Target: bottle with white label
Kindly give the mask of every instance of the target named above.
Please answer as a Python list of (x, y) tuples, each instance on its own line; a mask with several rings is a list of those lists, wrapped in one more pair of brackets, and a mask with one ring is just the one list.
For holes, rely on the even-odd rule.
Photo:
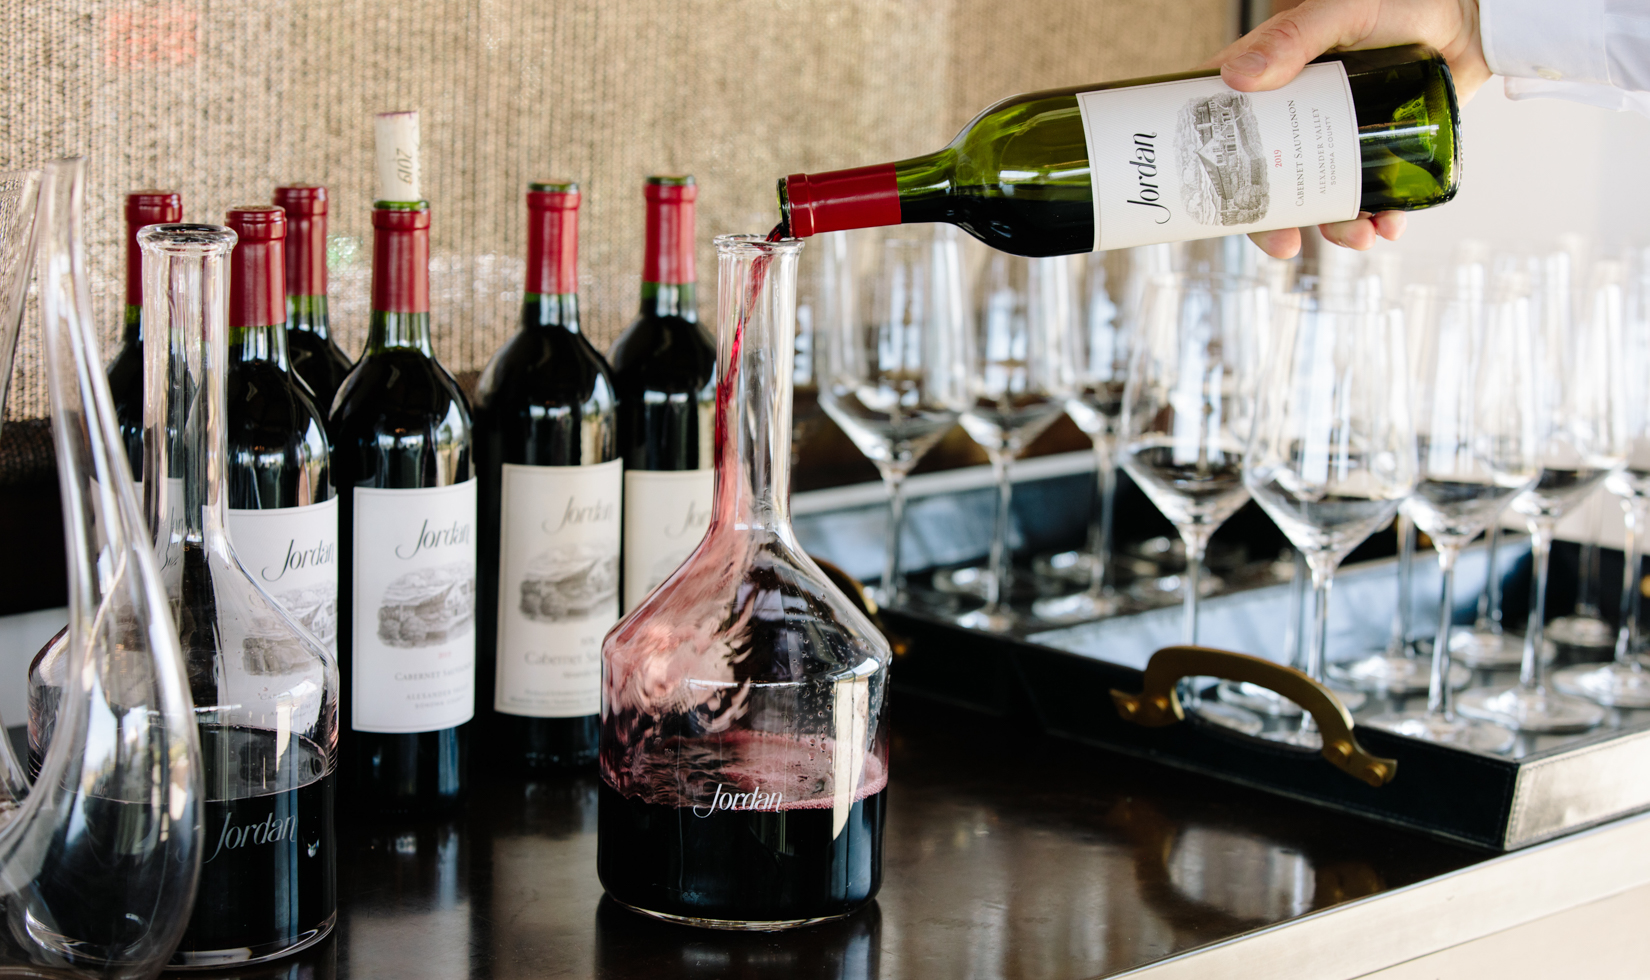
[(287, 343), (284, 258), (287, 223), (283, 208), (263, 205), (231, 208), (224, 222), (239, 236), (230, 260), (229, 329), (227, 396), (228, 453), (225, 470), (228, 493), (228, 527), (236, 552), (247, 572), (294, 616), (333, 650), (337, 631), (337, 502), (332, 487), (324, 419), (309, 390), (291, 368)]
[(487, 720), (487, 759), (507, 768), (533, 770), (592, 766), (598, 750), (602, 638), (618, 618), (622, 471), (617, 449), (617, 401), (608, 365), (579, 330), (576, 263), (579, 190), (572, 181), (558, 180), (528, 185), (528, 259), (520, 329), (496, 352), (481, 375), (475, 406), (476, 448), (480, 500), (479, 695)]
[(414, 111), (377, 117), (378, 195), (372, 214), (374, 233), (371, 321), (364, 354), (346, 377), (331, 411), (334, 481), (339, 490), (339, 649), (343, 686), (342, 762), (353, 805), (382, 812), (418, 812), (453, 808), (465, 796), (470, 723), (474, 714), (476, 634), (476, 485), (472, 470), (470, 409), (454, 378), (434, 359), (429, 310), (429, 206), (420, 193), (418, 116)]
[(1445, 203), (1456, 194), (1460, 173), (1459, 111), (1449, 68), (1437, 51), (1416, 45), (1326, 54), (1282, 89), (1239, 94), (1210, 71), (1051, 90), (1012, 97), (984, 110), (939, 152), (890, 164), (782, 178), (778, 185), (783, 228), (794, 238), (835, 230), (916, 222), (952, 222), (994, 248), (1028, 256), (1045, 256), (1196, 239), (1345, 220), (1362, 213), (1421, 209)]
[(650, 176), (643, 187), (647, 210), (640, 315), (613, 345), (609, 355), (619, 399), (618, 444), (624, 463), (624, 537), (621, 582), (623, 610), (629, 612), (682, 563), (704, 537), (711, 510), (715, 358), (714, 340), (697, 319), (694, 241), (696, 185), (691, 175)]

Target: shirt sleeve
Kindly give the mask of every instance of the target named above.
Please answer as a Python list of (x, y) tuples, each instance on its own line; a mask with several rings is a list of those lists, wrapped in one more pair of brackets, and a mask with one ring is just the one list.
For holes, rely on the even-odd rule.
[(1538, 97), (1560, 98), (1617, 110), (1635, 110), (1650, 116), (1650, 4), (1642, 0), (1480, 0), (1480, 34), (1486, 61), (1493, 72), (1505, 76), (1507, 97), (1514, 99)]

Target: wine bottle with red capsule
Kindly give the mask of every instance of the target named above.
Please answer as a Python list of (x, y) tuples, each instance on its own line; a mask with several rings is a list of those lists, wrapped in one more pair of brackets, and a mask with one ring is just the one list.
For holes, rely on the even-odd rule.
[(167, 190), (140, 190), (128, 194), (125, 202), (126, 248), (125, 306), (121, 345), (108, 367), (107, 375), (114, 408), (134, 478), (142, 481), (143, 376), (142, 285), (141, 255), (136, 238), (137, 232), (147, 225), (182, 221), (181, 194)]
[(601, 640), (618, 618), (622, 463), (617, 452), (617, 401), (608, 365), (580, 331), (576, 271), (579, 190), (572, 181), (532, 183), (527, 191), (528, 257), (520, 328), (490, 360), (480, 378), (475, 414), (481, 525), (479, 591), (480, 699), (488, 705), (488, 760), (521, 771), (591, 766), (598, 754)]
[(454, 379), (433, 355), (429, 295), (430, 207), (420, 193), (418, 113), (400, 112), (377, 116), (378, 196), (372, 214), (374, 237), (371, 320), (365, 351), (340, 388), (329, 419), (340, 512), (339, 655), (343, 684), (341, 736), (345, 786), (354, 806), (385, 813), (451, 809), (465, 796), (469, 733), (474, 712), (476, 581), (476, 504), (470, 408)]
[(288, 352), (293, 370), (312, 391), (316, 402), (323, 412), (330, 411), (331, 403), (353, 363), (331, 337), (327, 301), (327, 247), (328, 193), (324, 186), (292, 185), (275, 188), (272, 202), (286, 211), (287, 231), (284, 248)]
[(647, 210), (640, 314), (609, 351), (619, 401), (618, 438), (624, 465), (624, 539), (621, 581), (623, 609), (628, 612), (677, 568), (703, 537), (710, 517), (716, 351), (714, 340), (697, 318), (694, 249), (696, 185), (691, 175), (648, 176), (644, 189)]

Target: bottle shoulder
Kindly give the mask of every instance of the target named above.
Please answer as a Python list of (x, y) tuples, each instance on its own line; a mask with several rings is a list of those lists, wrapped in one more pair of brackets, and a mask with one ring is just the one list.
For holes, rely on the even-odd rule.
[(529, 405), (559, 406), (578, 404), (604, 409), (616, 406), (613, 373), (606, 360), (582, 334), (559, 330), (526, 329), (517, 331), (494, 353), (480, 375), (474, 407), (477, 416), (512, 406), (525, 407)]
[(701, 323), (680, 317), (643, 315), (636, 320), (615, 342), (609, 353), (609, 363), (621, 391), (631, 386), (648, 387), (660, 383), (670, 384), (665, 390), (682, 391), (697, 390), (708, 384), (714, 375), (716, 358), (715, 342)]
[(423, 426), (433, 421), (453, 426), (468, 440), (472, 420), (469, 402), (455, 380), (437, 360), (419, 351), (399, 348), (364, 355), (354, 366), (344, 380), (335, 399), (328, 422), (340, 433), (365, 425), (369, 427)]

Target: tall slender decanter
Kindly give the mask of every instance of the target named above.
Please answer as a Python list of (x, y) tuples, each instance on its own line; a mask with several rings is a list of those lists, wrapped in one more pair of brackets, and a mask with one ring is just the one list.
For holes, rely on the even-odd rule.
[(324, 417), (353, 363), (331, 336), (328, 310), (327, 249), (328, 194), (325, 186), (291, 185), (275, 188), (272, 203), (286, 211), (287, 233), (284, 243), (287, 344), (293, 372), (307, 385)]
[(1046, 256), (1215, 237), (1348, 219), (1362, 213), (1428, 208), (1451, 200), (1460, 180), (1459, 113), (1450, 70), (1436, 50), (1413, 46), (1325, 54), (1286, 86), (1270, 92), (1236, 93), (1212, 70), (1051, 90), (1010, 97), (982, 111), (945, 149), (894, 163), (780, 179), (781, 219), (792, 235), (911, 222), (950, 222), (994, 248), (1027, 256)]
[(166, 190), (139, 190), (127, 195), (124, 208), (126, 256), (125, 301), (121, 346), (109, 364), (106, 374), (134, 478), (142, 481), (143, 379), (143, 313), (141, 257), (136, 238), (138, 231), (150, 224), (179, 222), (182, 218), (181, 194)]
[(609, 351), (619, 401), (619, 448), (624, 461), (624, 548), (621, 575), (623, 609), (629, 611), (680, 564), (702, 537), (709, 518), (712, 489), (711, 429), (716, 346), (697, 319), (694, 244), (696, 184), (690, 175), (648, 177), (644, 189), (647, 211), (640, 314)]
[(205, 968), (270, 959), (310, 945), (331, 931), (337, 909), (332, 815), (338, 683), (336, 666), (326, 646), (294, 618), (239, 559), (229, 537), (227, 504), (234, 478), (226, 399), (229, 349), (245, 344), (247, 327), (231, 345), (227, 322), (232, 299), (244, 306), (235, 318), (247, 320), (248, 295), (234, 295), (227, 272), (237, 235), (225, 226), (161, 224), (138, 233), (144, 256), (146, 337), (145, 448), (145, 499), (172, 599), (200, 733), (206, 793), (201, 891), (172, 966)]
[(329, 470), (329, 450), (323, 414), (291, 367), (283, 268), (289, 221), (280, 207), (255, 205), (231, 208), (225, 224), (238, 235), (230, 260), (227, 404), (228, 455), (225, 462), (228, 497), (228, 530), (239, 558), (250, 573), (290, 614), (331, 648), (337, 632), (337, 504)]
[(453, 807), (465, 794), (470, 723), (474, 713), (477, 484), (472, 469), (471, 411), (458, 385), (433, 355), (429, 310), (429, 205), (420, 196), (417, 113), (382, 114), (377, 120), (379, 197), (372, 214), (374, 237), (371, 323), (366, 349), (342, 386), (331, 411), (334, 480), (340, 491), (340, 651), (344, 684), (345, 779), (357, 806), (380, 811), (411, 811)]
[(616, 627), (604, 641), (597, 871), (610, 896), (632, 908), (660, 918), (718, 928), (780, 929), (844, 915), (870, 901), (881, 881), (887, 753), (884, 715), (890, 648), (882, 636), (801, 549), (790, 523), (788, 492), (796, 262), (802, 243), (725, 235), (717, 240), (719, 271), (715, 486), (710, 528), (691, 556)]
[(527, 194), (528, 260), (520, 329), (496, 352), (481, 375), (475, 410), (481, 512), (479, 611), (483, 698), (490, 698), (488, 758), (511, 768), (539, 769), (589, 766), (597, 756), (601, 640), (619, 616), (620, 512), (623, 464), (617, 453), (615, 388), (606, 362), (579, 330), (576, 272), (579, 189), (570, 180), (530, 184)]
[[(30, 977), (153, 978), (164, 967), (187, 923), (202, 860), (202, 759), (185, 670), (164, 584), (140, 513), (118, 421), (97, 347), (82, 243), (84, 160), (49, 163), (41, 185), (39, 275), (45, 354), (70, 577), (67, 663), (53, 737), (33, 786), (19, 805), (16, 781), (0, 816), (0, 974)], [(0, 174), (0, 268), (11, 296), (12, 275), (26, 275), (26, 261), (18, 264), (18, 213), (32, 209), (29, 177)], [(3, 329), (16, 331), (16, 309), (8, 305)]]

